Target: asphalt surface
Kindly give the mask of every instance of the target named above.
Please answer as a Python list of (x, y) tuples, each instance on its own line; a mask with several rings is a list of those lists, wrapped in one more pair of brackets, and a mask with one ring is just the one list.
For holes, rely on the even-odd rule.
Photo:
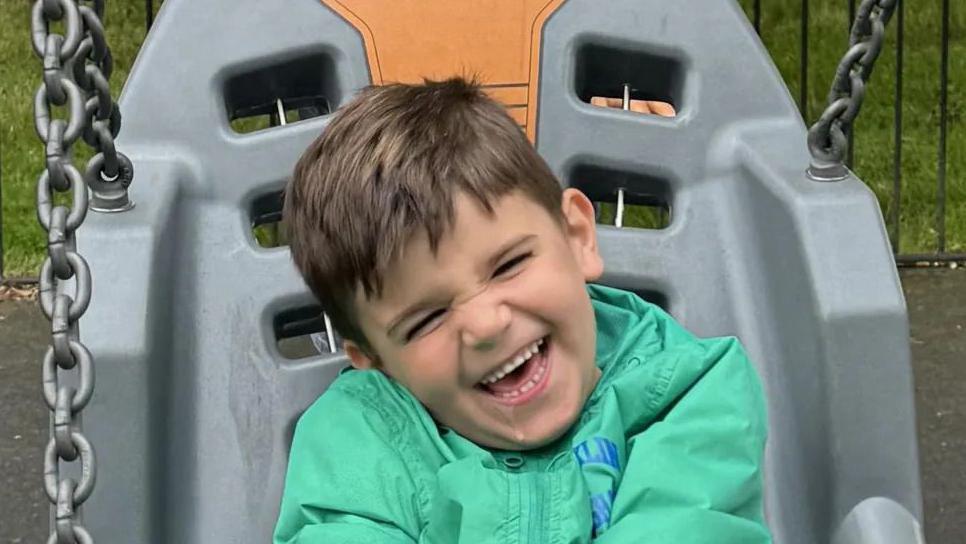
[(966, 269), (952, 270), (912, 270), (901, 274), (910, 320), (910, 334), (915, 380), (920, 461), (924, 503), (926, 539), (929, 544), (958, 544), (966, 542), (966, 329)]
[(41, 487), (43, 481), (42, 458), (48, 432), (48, 411), (40, 393), (41, 376), (39, 359), (48, 341), (49, 327), (36, 302), (24, 301), (0, 301), (0, 544), (30, 544), (47, 542), (48, 505), (47, 498)]
[[(916, 389), (918, 426), (925, 513), (925, 531), (928, 544), (952, 544), (966, 541), (966, 408), (966, 270), (922, 270), (903, 270), (902, 279), (909, 310)], [(47, 501), (42, 490), (42, 452), (47, 439), (47, 411), (39, 393), (40, 377), (39, 358), (47, 342), (48, 326), (34, 302), (0, 301), (0, 544), (43, 543), (47, 536)]]

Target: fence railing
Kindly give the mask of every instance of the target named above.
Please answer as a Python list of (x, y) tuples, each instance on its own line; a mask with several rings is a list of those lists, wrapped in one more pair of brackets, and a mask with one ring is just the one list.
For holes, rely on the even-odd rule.
[[(924, 263), (961, 262), (966, 261), (966, 253), (947, 252), (946, 206), (947, 200), (947, 144), (949, 109), (948, 99), (949, 85), (949, 52), (950, 0), (942, 0), (939, 113), (939, 142), (937, 151), (936, 244), (935, 251), (931, 253), (902, 253), (901, 231), (903, 92), (905, 32), (904, 0), (899, 0), (896, 7), (894, 26), (890, 31), (895, 32), (895, 79), (893, 109), (892, 205), (883, 211), (897, 264), (902, 265), (914, 265)], [(809, 105), (809, 40), (810, 0), (800, 0), (799, 92), (798, 104), (804, 118), (808, 119)], [(751, 18), (757, 34), (762, 35), (762, 0), (753, 0)], [(856, 15), (857, 0), (848, 0), (848, 12), (843, 24), (843, 35), (847, 36)], [(851, 169), (854, 164), (855, 140), (854, 130), (849, 132), (849, 145), (846, 163)], [(146, 28), (150, 28), (153, 21), (154, 0), (145, 0)]]
[[(949, 74), (950, 22), (951, 17), (950, 0), (942, 0), (939, 25), (940, 33), (938, 119), (938, 142), (936, 152), (936, 184), (935, 219), (936, 244), (933, 252), (905, 253), (901, 244), (903, 137), (903, 99), (905, 43), (905, 17), (904, 0), (898, 0), (894, 21), (888, 31), (895, 34), (895, 83), (893, 91), (893, 132), (891, 206), (883, 212), (896, 260), (899, 265), (916, 265), (924, 263), (966, 262), (966, 253), (947, 251), (947, 178), (948, 174), (949, 96), (950, 83)], [(804, 118), (808, 119), (809, 105), (809, 58), (810, 0), (800, 0), (800, 16), (799, 83), (798, 104)], [(762, 0), (752, 0), (750, 20), (760, 37), (765, 30), (762, 26)], [(847, 35), (849, 26), (855, 18), (856, 0), (848, 0), (848, 16), (844, 21), (843, 36)], [(854, 129), (849, 134), (849, 148), (846, 163), (851, 169), (854, 163), (855, 141)], [(862, 171), (855, 172), (862, 178)]]
[(3, 168), (2, 161), (0, 161), (0, 282), (5, 278), (4, 273), (4, 254), (3, 231), (3, 196), (2, 191), (3, 185), (2, 181), (3, 175)]
[[(948, 145), (950, 110), (949, 98), (950, 82), (949, 72), (950, 26), (951, 13), (950, 0), (941, 0), (939, 69), (937, 119), (938, 142), (936, 152), (935, 225), (935, 246), (932, 252), (904, 252), (901, 240), (903, 176), (903, 99), (905, 44), (905, 15), (904, 2), (899, 0), (894, 19), (887, 32), (894, 33), (895, 84), (893, 90), (893, 131), (891, 205), (882, 207), (896, 260), (900, 266), (927, 263), (966, 262), (966, 253), (947, 251)], [(799, 57), (799, 83), (798, 104), (804, 118), (808, 119), (809, 105), (810, 21), (811, 0), (800, 0)], [(763, 4), (762, 0), (748, 0), (744, 4), (751, 3), (749, 16), (756, 31), (761, 35), (769, 30), (762, 27)], [(843, 16), (842, 34), (847, 37), (849, 26), (855, 17), (856, 0), (848, 0), (848, 17)], [(145, 30), (149, 30), (154, 20), (155, 0), (145, 0)], [(4, 278), (2, 210), (2, 189), (0, 189), (0, 279)], [(849, 135), (848, 167), (854, 167), (855, 142), (854, 130)], [(857, 174), (862, 177), (862, 171), (858, 169)]]

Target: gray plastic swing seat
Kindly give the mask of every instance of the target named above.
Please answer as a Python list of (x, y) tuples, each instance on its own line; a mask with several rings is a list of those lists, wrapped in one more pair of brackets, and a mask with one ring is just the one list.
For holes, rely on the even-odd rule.
[[(537, 148), (564, 183), (580, 186), (596, 201), (613, 201), (619, 184), (632, 202), (661, 202), (673, 212), (667, 229), (599, 228), (607, 272), (603, 282), (660, 302), (689, 329), (703, 336), (735, 334), (746, 344), (766, 387), (771, 424), (765, 471), (767, 519), (777, 543), (920, 543), (922, 518), (906, 309), (876, 199), (859, 179), (818, 183), (804, 176), (808, 162), (803, 121), (768, 56), (737, 4), (720, 0), (612, 0), (604, 11), (592, 0), (568, 0), (549, 18), (542, 33)], [(228, 119), (283, 97), (304, 111), (338, 107), (371, 81), (362, 38), (345, 20), (315, 0), (285, 2), (168, 0), (142, 50), (121, 97), (124, 124), (118, 146), (135, 161), (134, 210), (116, 214), (90, 213), (77, 242), (93, 271), (93, 300), (80, 333), (96, 357), (97, 387), (83, 424), (97, 451), (98, 481), (84, 509), (84, 522), (99, 543), (155, 543), (268, 542), (276, 519), (293, 423), (347, 362), (340, 353), (289, 359), (280, 352), (278, 338), (319, 331), (312, 298), (291, 264), (287, 247), (262, 248), (253, 237), (251, 224), (278, 218), (278, 195), (298, 155), (327, 124), (327, 115), (247, 134), (235, 133)], [(677, 106), (679, 116), (668, 119), (594, 107), (586, 102), (593, 93), (617, 96), (624, 82)]]

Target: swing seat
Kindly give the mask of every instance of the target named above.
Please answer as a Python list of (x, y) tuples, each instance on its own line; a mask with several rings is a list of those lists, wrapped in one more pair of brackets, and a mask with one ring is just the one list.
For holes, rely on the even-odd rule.
[[(93, 300), (79, 332), (97, 359), (97, 388), (84, 416), (84, 429), (97, 450), (98, 481), (84, 508), (85, 524), (100, 543), (268, 542), (276, 520), (294, 423), (348, 362), (342, 354), (303, 349), (312, 333), (328, 338), (316, 303), (291, 264), (288, 248), (271, 243), (271, 224), (280, 218), (280, 193), (300, 152), (326, 127), (330, 113), (371, 82), (444, 77), (467, 68), (481, 74), (489, 92), (504, 102), (564, 184), (578, 187), (606, 209), (621, 196), (627, 208), (659, 209), (654, 225), (598, 228), (607, 285), (634, 291), (664, 307), (685, 326), (700, 336), (737, 335), (745, 344), (766, 388), (770, 425), (764, 470), (766, 517), (777, 544), (865, 544), (922, 542), (922, 514), (906, 309), (880, 211), (873, 195), (858, 178), (822, 183), (807, 179), (806, 128), (780, 76), (737, 3), (719, 0), (613, 0), (604, 7), (591, 0), (506, 1), (506, 10), (471, 15), (483, 2), (459, 3), (456, 12), (427, 17), (412, 3), (384, 3), (375, 14), (348, 1), (293, 0), (288, 2), (170, 0), (165, 2), (120, 97), (124, 122), (118, 145), (135, 162), (132, 211), (89, 215), (77, 243), (93, 272)], [(620, 97), (625, 83), (634, 98), (670, 102), (678, 116), (668, 118), (594, 106), (592, 96)], [(489, 57), (506, 53), (517, 60), (502, 65)], [(444, 11), (458, 3), (426, 2)], [(487, 30), (468, 39), (472, 26)], [(438, 55), (430, 69), (419, 63)]]

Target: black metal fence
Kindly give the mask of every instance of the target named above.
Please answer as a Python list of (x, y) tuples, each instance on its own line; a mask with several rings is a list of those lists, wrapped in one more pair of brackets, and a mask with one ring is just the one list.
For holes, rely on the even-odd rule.
[[(936, 152), (936, 215), (934, 229), (936, 233), (936, 244), (933, 252), (921, 253), (904, 253), (901, 244), (900, 220), (901, 214), (903, 143), (903, 83), (905, 48), (905, 12), (903, 0), (898, 0), (894, 19), (887, 31), (895, 33), (895, 85), (893, 91), (893, 117), (892, 206), (883, 210), (897, 264), (902, 265), (920, 265), (926, 263), (966, 262), (966, 253), (947, 251), (947, 139), (949, 131), (949, 94), (950, 0), (942, 0), (939, 25), (940, 35), (938, 116), (938, 144)], [(800, 0), (799, 94), (798, 99), (799, 108), (806, 120), (810, 105), (808, 101), (810, 0)], [(753, 0), (750, 17), (755, 30), (762, 36), (762, 0)], [(844, 24), (849, 25), (855, 20), (857, 0), (848, 0), (848, 17)], [(854, 133), (850, 133), (847, 165), (852, 168), (854, 160)]]
[[(888, 210), (883, 210), (897, 264), (901, 265), (918, 265), (924, 263), (966, 262), (966, 253), (947, 252), (946, 206), (947, 202), (947, 143), (949, 110), (948, 99), (949, 88), (950, 0), (942, 0), (941, 21), (941, 36), (939, 112), (938, 130), (936, 220), (937, 243), (933, 253), (902, 253), (900, 228), (902, 181), (903, 74), (904, 70), (905, 29), (904, 0), (898, 0), (894, 20), (889, 31), (895, 32), (895, 79), (893, 109), (893, 124), (892, 205)], [(810, 0), (800, 0), (799, 96), (798, 101), (800, 110), (806, 119), (809, 108), (808, 96), (809, 80), (809, 40)], [(762, 35), (762, 0), (753, 0), (751, 17), (755, 30)], [(843, 23), (843, 31), (846, 36), (856, 16), (857, 0), (848, 0), (848, 17)], [(154, 0), (145, 0), (146, 29), (153, 24)], [(850, 131), (847, 165), (853, 168), (855, 147), (854, 133)]]
[[(950, 0), (942, 0), (940, 30), (941, 45), (939, 63), (938, 129), (939, 137), (936, 153), (937, 184), (936, 189), (935, 218), (936, 245), (933, 252), (921, 253), (903, 253), (900, 241), (903, 146), (903, 84), (905, 41), (905, 15), (904, 2), (900, 0), (889, 32), (895, 32), (895, 74), (893, 123), (892, 206), (883, 211), (898, 265), (909, 265), (929, 263), (966, 262), (966, 253), (947, 252), (947, 141), (949, 126), (949, 90)], [(809, 80), (809, 40), (810, 0), (800, 0), (800, 18), (799, 91), (798, 102), (805, 118), (809, 110), (808, 86)], [(762, 0), (752, 0), (750, 17), (756, 31), (762, 35)], [(156, 10), (154, 0), (145, 0), (145, 30), (151, 28)], [(848, 0), (848, 19), (842, 23), (844, 34), (855, 17), (856, 0)], [(2, 206), (0, 206), (0, 280), (4, 277), (2, 222)], [(849, 134), (850, 143), (847, 164), (851, 167), (854, 160), (854, 134)]]
[(3, 185), (2, 181), (3, 175), (3, 170), (2, 161), (0, 161), (0, 281), (4, 280), (4, 256), (3, 233), (3, 204), (2, 189)]

